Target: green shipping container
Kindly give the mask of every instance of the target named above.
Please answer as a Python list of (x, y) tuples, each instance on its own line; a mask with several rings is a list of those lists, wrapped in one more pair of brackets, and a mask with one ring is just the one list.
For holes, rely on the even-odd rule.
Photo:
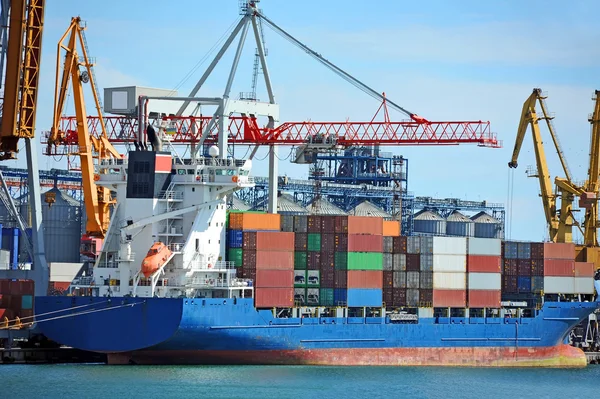
[(348, 270), (383, 270), (383, 254), (374, 252), (348, 252)]
[(307, 268), (307, 264), (308, 254), (305, 252), (298, 251), (294, 253), (294, 269), (297, 270), (306, 270)]
[(336, 252), (335, 255), (335, 270), (347, 270), (348, 260), (348, 253), (346, 252)]
[(334, 304), (334, 289), (330, 288), (321, 288), (320, 291), (320, 305), (323, 306), (333, 306)]
[(234, 262), (235, 267), (242, 267), (243, 261), (243, 252), (242, 248), (230, 248), (228, 251), (228, 256), (227, 260), (230, 261)]
[(307, 247), (308, 251), (321, 251), (321, 234), (319, 233), (308, 233)]

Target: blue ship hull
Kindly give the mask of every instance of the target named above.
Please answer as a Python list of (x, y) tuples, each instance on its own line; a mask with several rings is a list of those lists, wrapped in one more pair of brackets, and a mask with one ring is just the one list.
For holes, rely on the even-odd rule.
[(49, 338), (62, 344), (84, 350), (107, 353), (111, 363), (178, 364), (278, 364), (381, 365), (585, 366), (585, 357), (581, 351), (562, 344), (570, 330), (598, 307), (597, 302), (549, 302), (532, 318), (421, 318), (414, 324), (395, 324), (387, 318), (274, 318), (271, 311), (254, 309), (253, 299), (200, 299), (69, 297), (37, 297), (35, 303), (36, 318), (43, 333)]

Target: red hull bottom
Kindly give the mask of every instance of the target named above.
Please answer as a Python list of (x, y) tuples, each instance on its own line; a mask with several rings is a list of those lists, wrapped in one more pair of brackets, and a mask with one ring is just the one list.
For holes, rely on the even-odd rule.
[(553, 347), (504, 348), (499, 347), (493, 348), (476, 347), (464, 348), (376, 348), (342, 349), (292, 350), (234, 351), (138, 351), (131, 353), (118, 353), (108, 354), (108, 364), (216, 364), (239, 365), (310, 365), (341, 366), (451, 366), (474, 367), (538, 367), (579, 368), (587, 366), (585, 354), (579, 349), (564, 344)]

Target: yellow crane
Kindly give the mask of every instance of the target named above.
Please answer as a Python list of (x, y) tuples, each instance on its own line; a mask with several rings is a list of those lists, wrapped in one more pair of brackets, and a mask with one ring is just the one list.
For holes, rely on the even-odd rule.
[[(79, 17), (73, 17), (69, 27), (59, 41), (57, 51), (56, 78), (53, 125), (48, 140), (48, 153), (51, 153), (50, 148), (63, 142), (65, 138), (65, 132), (60, 130), (60, 121), (64, 108), (70, 83), (73, 83), (73, 95), (77, 124), (78, 153), (81, 162), (82, 182), (87, 220), (86, 233), (82, 240), (83, 245), (93, 243), (95, 239), (104, 239), (110, 222), (110, 207), (115, 203), (108, 188), (98, 186), (95, 182), (97, 178), (94, 169), (94, 158), (99, 162), (108, 159), (122, 159), (121, 155), (108, 140), (104, 121), (94, 79), (93, 66), (88, 57), (85, 38), (83, 32), (85, 28)], [(84, 100), (83, 83), (90, 83), (103, 135), (99, 138), (92, 137), (88, 130), (87, 114)], [(61, 74), (61, 50), (65, 50), (64, 61)], [(89, 251), (91, 255), (99, 248), (84, 248), (83, 252)], [(78, 51), (78, 41), (81, 48), (81, 55)]]

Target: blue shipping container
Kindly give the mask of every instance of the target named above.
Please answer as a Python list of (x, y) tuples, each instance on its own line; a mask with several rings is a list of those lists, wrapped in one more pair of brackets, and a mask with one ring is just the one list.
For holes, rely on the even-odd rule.
[(239, 230), (230, 230), (228, 231), (227, 242), (229, 247), (232, 248), (241, 248), (243, 243), (243, 231)]
[(531, 278), (532, 284), (531, 282), (532, 292), (537, 293), (541, 293), (544, 289), (544, 277), (542, 276), (534, 276)]
[(345, 288), (335, 288), (334, 291), (334, 305), (346, 304), (347, 300), (347, 289)]
[(518, 243), (516, 242), (505, 241), (504, 244), (504, 258), (507, 259), (517, 259), (518, 257)]
[(517, 245), (517, 253), (518, 259), (530, 259), (531, 257), (531, 243), (527, 242), (519, 242)]
[(347, 306), (352, 307), (381, 307), (383, 298), (382, 297), (382, 289), (347, 289)]
[(527, 293), (531, 292), (531, 277), (525, 277), (522, 276), (518, 277), (518, 292), (521, 293)]
[(31, 295), (23, 295), (22, 298), (21, 308), (25, 310), (32, 309), (33, 307), (33, 296)]

